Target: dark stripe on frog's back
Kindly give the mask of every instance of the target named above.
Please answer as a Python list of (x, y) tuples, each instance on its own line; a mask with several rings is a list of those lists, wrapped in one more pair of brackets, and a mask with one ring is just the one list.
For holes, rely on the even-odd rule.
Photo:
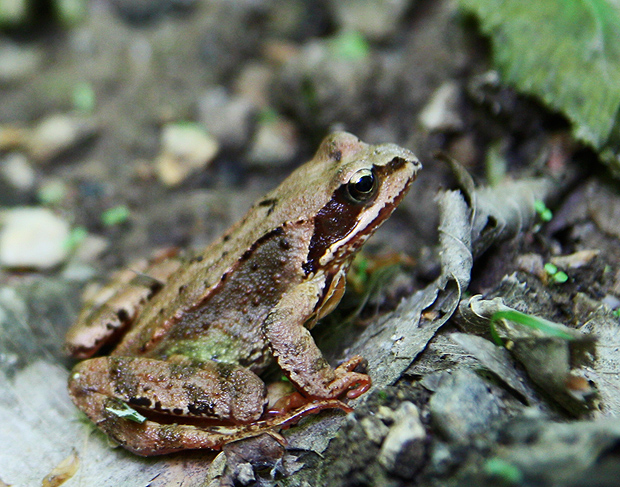
[(243, 255), (237, 264), (226, 273), (201, 304), (185, 311), (170, 329), (168, 334), (148, 356), (164, 358), (171, 353), (179, 353), (199, 359), (207, 358), (202, 352), (220, 349), (225, 356), (208, 358), (249, 366), (253, 371), (260, 371), (270, 360), (260, 327), (264, 319), (294, 282), (302, 279), (302, 273), (299, 268), (308, 249), (299, 249), (305, 238), (296, 239), (293, 230), (305, 224), (311, 230), (312, 223), (298, 222), (274, 229), (256, 241)]

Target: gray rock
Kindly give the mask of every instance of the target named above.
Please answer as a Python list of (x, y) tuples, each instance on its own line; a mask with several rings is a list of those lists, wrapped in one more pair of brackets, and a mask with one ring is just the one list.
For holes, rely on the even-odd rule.
[[(37, 48), (4, 41), (0, 45), (0, 82), (8, 83), (22, 80), (36, 73), (40, 66), (43, 58), (42, 51)], [(0, 6), (0, 23), (3, 17), (2, 6)]]
[(490, 431), (493, 425), (493, 421), (501, 417), (503, 407), (502, 403), (487, 384), (480, 377), (470, 370), (464, 369), (450, 374), (445, 373), (436, 391), (430, 399), (430, 407), (432, 422), (436, 429), (449, 440), (460, 442), (467, 442), (471, 437)]
[(245, 146), (249, 140), (252, 122), (256, 110), (249, 101), (240, 96), (234, 95), (229, 95), (223, 87), (216, 87), (205, 92), (198, 100), (198, 112), (199, 120), (206, 128), (218, 141), (225, 148), (239, 149)]
[(272, 120), (264, 120), (259, 123), (248, 155), (248, 159), (251, 164), (269, 167), (285, 164), (291, 161), (294, 156), (297, 149), (297, 131), (293, 123), (281, 117), (278, 117)]
[(403, 402), (395, 412), (395, 421), (382, 445), (378, 460), (388, 471), (400, 477), (407, 479), (412, 479), (424, 463), (426, 446), (426, 432), (420, 420), (418, 409), (412, 402)]
[(330, 0), (329, 6), (339, 27), (345, 31), (357, 31), (372, 39), (383, 40), (395, 33), (400, 20), (413, 1), (409, 0)]
[(48, 162), (55, 157), (79, 144), (94, 134), (97, 130), (97, 125), (93, 119), (85, 117), (66, 114), (54, 114), (43, 119), (34, 127), (26, 141), (28, 151), (32, 158), (39, 162), (43, 163)]

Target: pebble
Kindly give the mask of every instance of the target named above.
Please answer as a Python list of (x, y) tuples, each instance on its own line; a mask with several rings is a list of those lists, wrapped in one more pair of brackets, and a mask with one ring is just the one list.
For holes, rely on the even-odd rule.
[(273, 68), (266, 63), (252, 62), (248, 62), (242, 68), (234, 83), (234, 89), (237, 94), (248, 100), (255, 106), (259, 108), (266, 108), (269, 104), (269, 89), (273, 76)]
[(16, 189), (23, 192), (27, 192), (33, 188), (36, 180), (36, 173), (28, 161), (24, 154), (17, 152), (13, 152), (0, 159), (0, 170), (3, 179), (12, 185)]
[(167, 186), (177, 186), (195, 172), (206, 167), (214, 158), (219, 150), (219, 145), (217, 140), (198, 125), (189, 123), (172, 123), (163, 127), (161, 135), (161, 152), (156, 161), (156, 168), (159, 179)]
[(356, 31), (373, 40), (387, 40), (395, 33), (401, 19), (411, 4), (412, 0), (331, 0), (328, 5), (333, 13), (336, 23), (342, 31)]
[(380, 445), (389, 432), (389, 428), (380, 418), (372, 416), (368, 416), (361, 419), (360, 424), (369, 440)]
[(452, 81), (448, 81), (443, 84), (435, 91), (430, 100), (420, 113), (419, 118), (420, 123), (428, 132), (436, 132), (440, 131), (447, 132), (456, 132), (462, 130), (464, 126), (463, 121), (458, 111), (460, 95), (460, 89), (458, 84)]
[(272, 167), (286, 164), (290, 162), (296, 153), (298, 144), (296, 127), (293, 123), (277, 115), (275, 119), (269, 119), (260, 121), (256, 130), (248, 156), (249, 162), (257, 166)]
[(2, 213), (1, 218), (2, 225), (0, 229), (0, 265), (9, 268), (23, 268), (46, 269), (52, 268), (61, 263), (67, 258), (69, 250), (67, 243), (70, 231), (69, 223), (46, 208), (17, 207)]
[(5, 151), (14, 150), (22, 147), (28, 136), (28, 131), (23, 127), (7, 124), (5, 125), (0, 125), (0, 151)]
[(388, 471), (406, 479), (412, 479), (424, 463), (426, 446), (426, 431), (420, 420), (418, 409), (412, 402), (404, 401), (394, 413), (395, 420), (382, 445), (378, 460)]
[(32, 130), (26, 142), (27, 149), (31, 157), (35, 160), (41, 163), (45, 163), (64, 152), (74, 147), (92, 135), (97, 131), (97, 126), (93, 119), (85, 117), (66, 114), (53, 114), (40, 121)]
[(251, 102), (241, 96), (235, 95), (229, 95), (224, 87), (216, 87), (205, 92), (198, 101), (198, 114), (199, 120), (209, 133), (213, 135), (224, 148), (241, 149), (246, 145), (250, 137), (252, 122), (256, 110)]
[[(14, 43), (4, 40), (0, 45), (0, 82), (5, 83), (13, 83), (23, 80), (36, 73), (40, 67), (43, 58), (42, 51), (37, 48)], [(2, 14), (0, 12), (0, 19)]]
[(584, 249), (568, 255), (550, 257), (550, 262), (562, 269), (575, 269), (587, 265), (600, 254), (600, 250), (596, 249)]
[(442, 435), (452, 441), (467, 443), (471, 437), (488, 432), (493, 426), (493, 421), (501, 416), (503, 408), (501, 401), (481, 378), (470, 370), (464, 369), (449, 373), (444, 373), (435, 392), (430, 399), (430, 408), (433, 425)]

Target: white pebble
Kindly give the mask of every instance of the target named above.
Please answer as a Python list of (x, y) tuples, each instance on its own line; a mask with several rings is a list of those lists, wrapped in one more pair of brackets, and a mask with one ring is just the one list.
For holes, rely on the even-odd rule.
[(27, 160), (26, 156), (21, 153), (14, 152), (5, 156), (0, 162), (0, 170), (5, 179), (15, 188), (22, 191), (27, 191), (33, 188), (36, 180), (36, 174), (34, 170)]
[(69, 253), (67, 244), (70, 228), (69, 223), (45, 208), (36, 208), (22, 207), (12, 209), (5, 212), (1, 215), (2, 226), (0, 230), (0, 265), (12, 268), (24, 268), (47, 269), (54, 267), (64, 261)]
[(200, 127), (194, 124), (182, 124), (177, 123), (166, 125), (163, 129), (161, 138), (162, 152), (158, 157), (156, 164), (158, 176), (163, 183), (170, 186), (178, 185), (194, 172), (207, 166), (217, 154), (219, 147), (217, 140)]

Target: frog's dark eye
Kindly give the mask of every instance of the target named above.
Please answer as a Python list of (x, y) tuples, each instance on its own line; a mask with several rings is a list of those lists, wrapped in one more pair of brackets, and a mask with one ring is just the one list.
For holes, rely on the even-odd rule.
[(377, 179), (374, 173), (369, 169), (360, 169), (352, 176), (347, 185), (347, 191), (350, 198), (355, 202), (361, 203), (366, 202), (372, 199), (376, 193), (377, 187)]

